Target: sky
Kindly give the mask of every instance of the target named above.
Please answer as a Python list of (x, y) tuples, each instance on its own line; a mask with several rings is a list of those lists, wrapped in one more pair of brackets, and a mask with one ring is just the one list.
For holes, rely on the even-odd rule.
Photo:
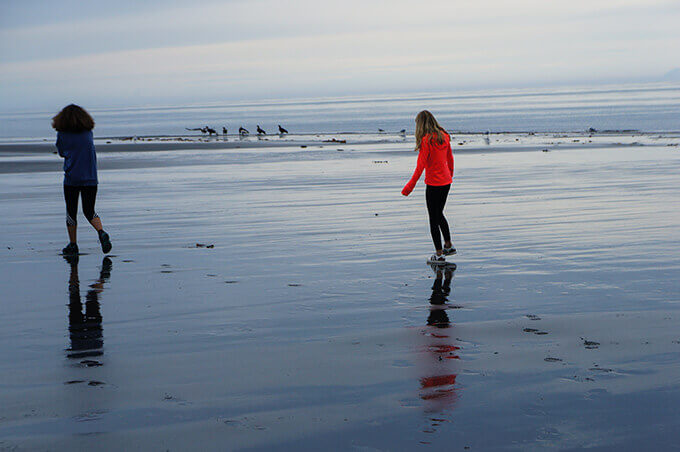
[(71, 101), (99, 108), (119, 106), (197, 104), (228, 101), (417, 92), (440, 92), (469, 89), (656, 81), (680, 66), (680, 0), (524, 0), (316, 1), (244, 0), (222, 1), (74, 1), (0, 0), (0, 108), (1, 112), (51, 110)]

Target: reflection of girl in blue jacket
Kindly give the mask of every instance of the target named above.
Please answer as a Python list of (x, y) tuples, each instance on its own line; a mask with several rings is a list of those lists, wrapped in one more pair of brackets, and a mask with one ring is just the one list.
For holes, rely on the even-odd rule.
[(94, 120), (87, 111), (76, 105), (72, 104), (67, 106), (53, 118), (52, 127), (57, 130), (57, 139), (56, 144), (59, 154), (64, 160), (64, 193), (67, 214), (66, 221), (70, 243), (62, 250), (64, 255), (71, 255), (78, 254), (77, 237), (77, 220), (78, 198), (82, 197), (83, 214), (98, 233), (103, 252), (108, 253), (112, 247), (109, 236), (103, 229), (101, 220), (94, 210), (98, 183), (97, 174), (96, 154), (93, 139)]

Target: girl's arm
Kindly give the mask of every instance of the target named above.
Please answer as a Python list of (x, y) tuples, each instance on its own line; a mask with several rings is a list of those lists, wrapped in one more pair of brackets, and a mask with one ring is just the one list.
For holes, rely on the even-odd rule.
[(65, 155), (62, 151), (61, 140), (61, 136), (59, 132), (57, 134), (56, 146), (58, 150), (58, 155), (63, 158), (65, 157)]
[(448, 166), (450, 170), (451, 177), (453, 177), (454, 171), (454, 163), (452, 151), (450, 143), (449, 144), (449, 151), (447, 156), (447, 160)]
[(416, 168), (412, 177), (411, 178), (402, 190), (402, 195), (407, 196), (411, 193), (425, 168), (426, 163), (429, 155), (429, 141), (424, 139), (421, 143), (421, 148), (419, 152)]

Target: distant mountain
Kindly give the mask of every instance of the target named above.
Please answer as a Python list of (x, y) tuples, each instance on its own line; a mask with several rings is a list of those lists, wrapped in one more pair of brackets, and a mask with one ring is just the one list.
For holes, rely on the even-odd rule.
[(668, 81), (680, 81), (680, 67), (673, 69), (665, 74), (664, 73), (663, 80)]

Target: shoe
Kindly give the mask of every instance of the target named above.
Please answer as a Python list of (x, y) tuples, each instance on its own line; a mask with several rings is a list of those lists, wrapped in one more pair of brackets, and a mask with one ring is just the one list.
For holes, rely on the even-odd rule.
[(427, 262), (428, 264), (445, 265), (447, 264), (447, 262), (444, 255), (439, 256), (435, 253), (429, 258)]
[(99, 238), (101, 245), (103, 253), (108, 253), (111, 251), (112, 247), (109, 236), (104, 230), (100, 230), (98, 234), (99, 234)]
[(110, 258), (111, 257), (105, 256), (103, 259), (100, 273), (100, 277), (104, 282), (110, 278), (111, 274), (112, 266), (112, 262)]
[(73, 266), (77, 266), (79, 261), (79, 255), (77, 254), (70, 255), (64, 254), (62, 254), (63, 259), (69, 264)]
[(453, 255), (457, 254), (457, 252), (455, 248), (453, 247), (449, 248), (443, 248), (443, 254), (446, 255)]
[(74, 255), (78, 255), (79, 253), (78, 245), (75, 243), (69, 243), (67, 246), (62, 249), (62, 254), (65, 255), (69, 256)]

